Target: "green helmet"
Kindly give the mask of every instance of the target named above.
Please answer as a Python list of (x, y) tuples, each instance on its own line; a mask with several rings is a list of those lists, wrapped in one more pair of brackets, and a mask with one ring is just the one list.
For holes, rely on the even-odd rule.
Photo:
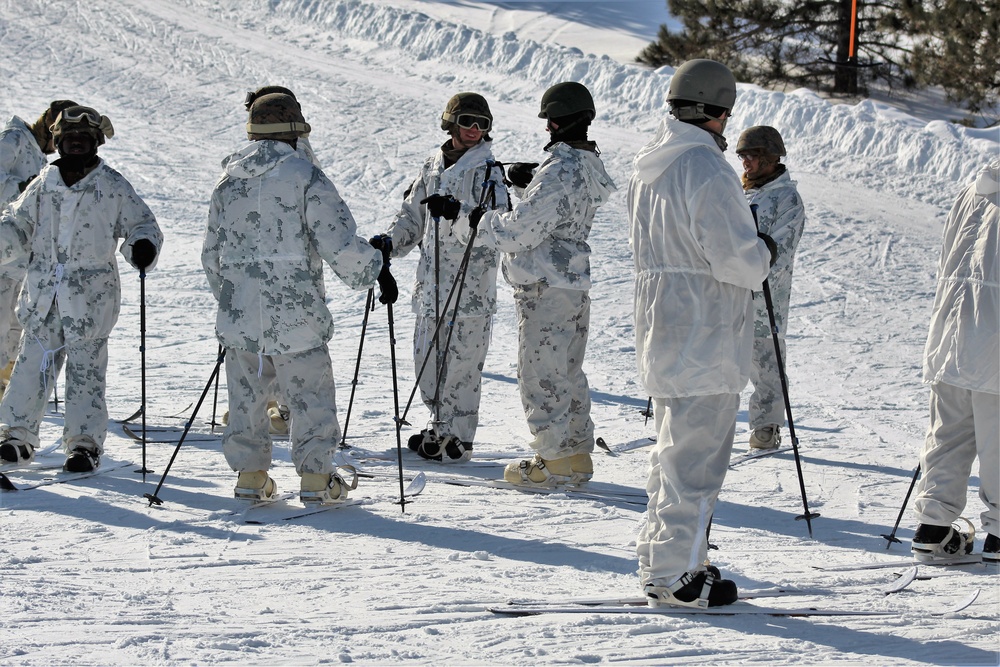
[(706, 59), (693, 59), (685, 62), (676, 70), (670, 81), (668, 95), (668, 102), (686, 101), (705, 106), (713, 106), (732, 111), (736, 100), (736, 80), (729, 68), (718, 62)]
[(556, 84), (547, 89), (541, 98), (539, 118), (561, 118), (585, 111), (589, 111), (591, 120), (596, 116), (596, 109), (593, 97), (590, 92), (584, 85), (577, 82), (569, 81)]
[(105, 137), (110, 138), (114, 136), (114, 129), (109, 119), (92, 108), (78, 105), (64, 108), (59, 112), (50, 128), (54, 144), (59, 146), (64, 135), (75, 132), (80, 132), (88, 134), (94, 139), (95, 147), (104, 144)]
[(754, 126), (744, 130), (740, 137), (736, 149), (736, 154), (753, 153), (782, 157), (786, 155), (786, 150), (781, 135), (775, 128), (768, 126)]
[(288, 141), (307, 134), (312, 130), (304, 118), (299, 105), (295, 98), (290, 95), (279, 93), (269, 93), (256, 98), (249, 109), (249, 116), (246, 128), (249, 139), (274, 139)]
[(450, 131), (456, 126), (468, 129), (474, 125), (484, 133), (489, 131), (492, 127), (493, 117), (486, 99), (482, 95), (471, 92), (460, 92), (450, 98), (441, 117), (441, 128), (446, 131)]

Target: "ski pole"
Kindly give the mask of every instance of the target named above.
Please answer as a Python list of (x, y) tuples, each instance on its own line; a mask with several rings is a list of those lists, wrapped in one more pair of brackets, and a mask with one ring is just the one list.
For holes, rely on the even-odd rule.
[[(216, 378), (214, 383), (213, 406), (211, 421), (210, 420), (211, 431), (214, 435), (215, 428), (218, 424), (216, 420), (218, 402), (219, 380), (221, 373), (216, 375)], [(222, 354), (223, 350), (222, 344), (220, 342), (219, 347), (218, 354)]]
[(368, 321), (369, 312), (374, 309), (374, 286), (368, 290), (361, 330), (361, 333), (354, 375), (351, 384), (351, 392), (340, 444), (340, 448), (348, 448), (346, 441), (347, 433), (358, 381), (364, 343)]
[(147, 457), (147, 437), (146, 420), (147, 416), (146, 403), (146, 345), (145, 286), (145, 280), (146, 276), (145, 269), (140, 269), (139, 273), (140, 281), (140, 345), (141, 369), (141, 432), (142, 454), (142, 467), (134, 472), (143, 474), (143, 482), (145, 483), (147, 473), (153, 473), (146, 467)]
[(649, 418), (653, 415), (652, 408), (652, 398), (653, 397), (649, 396), (647, 402), (645, 410), (641, 412), (645, 417), (644, 426), (649, 424), (648, 423)]
[[(470, 239), (467, 245), (447, 299), (443, 308), (445, 315), (454, 297), (455, 303), (450, 323), (453, 324), (457, 316), (460, 299), (473, 247), (477, 233), (477, 229), (471, 229), (470, 234)], [(404, 421), (419, 387), (419, 383), (430, 357), (430, 351), (436, 347), (439, 343), (441, 328), (444, 323), (444, 316), (436, 313), (436, 323), (435, 330), (417, 375), (414, 387), (409, 397), (402, 417)], [(489, 200), (495, 208), (495, 182), (490, 181), (491, 169), (498, 164), (492, 161), (487, 161), (482, 190), (479, 202), (480, 207), (484, 207)], [(452, 325), (449, 330), (443, 358), (439, 358), (436, 368), (437, 374), (435, 389), (435, 406), (437, 403), (444, 369), (454, 327)]]
[(149, 505), (162, 505), (162, 501), (157, 495), (161, 488), (183, 443), (195, 420), (203, 402), (212, 386), (212, 385), (220, 371), (221, 366), (225, 358), (225, 348), (221, 346), (215, 366), (202, 394), (199, 398), (187, 423), (180, 437), (169, 461), (153, 493), (148, 493), (143, 496), (149, 501)]
[(401, 438), (401, 429), (405, 421), (400, 418), (395, 344), (393, 308), (390, 302), (387, 306), (387, 316), (389, 335), (391, 366), (392, 372), (394, 407), (394, 419), (396, 430), (397, 456), (400, 494), (399, 503), (401, 507), (401, 512), (405, 513), (406, 502), (404, 488), (402, 453)]
[[(811, 513), (809, 509), (803, 475), (797, 437), (795, 434), (788, 389), (787, 379), (781, 352), (772, 299), (769, 286), (769, 281), (765, 277), (762, 288), (772, 336), (788, 423), (789, 435), (792, 446), (800, 490), (805, 513), (796, 517), (796, 520), (805, 520), (810, 538), (812, 537), (811, 519), (821, 516), (817, 513)], [(757, 204), (751, 204), (750, 207), (756, 226), (759, 232), (758, 208)]]
[(902, 543), (899, 539), (895, 537), (896, 532), (898, 528), (916, 483), (920, 475), (921, 469), (919, 463), (913, 474), (908, 490), (906, 494), (892, 530), (889, 534), (880, 535), (887, 540), (886, 551), (890, 548), (893, 543)]

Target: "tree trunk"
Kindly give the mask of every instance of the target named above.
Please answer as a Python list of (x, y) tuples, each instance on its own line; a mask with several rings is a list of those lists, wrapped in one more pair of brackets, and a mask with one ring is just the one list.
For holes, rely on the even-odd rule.
[[(858, 91), (858, 72), (856, 51), (852, 56), (851, 49), (851, 27), (856, 18), (853, 13), (854, 0), (840, 0), (838, 16), (838, 33), (833, 92), (850, 95), (856, 95)], [(859, 25), (855, 25), (855, 46), (858, 39)], [(861, 0), (857, 0), (858, 13), (860, 14)]]

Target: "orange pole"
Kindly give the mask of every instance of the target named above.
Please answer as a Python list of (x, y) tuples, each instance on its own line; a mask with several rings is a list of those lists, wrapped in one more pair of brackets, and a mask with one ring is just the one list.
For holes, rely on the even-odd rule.
[(852, 19), (850, 31), (850, 37), (849, 58), (856, 58), (856, 35), (857, 13), (858, 10), (857, 5), (857, 0), (852, 0)]

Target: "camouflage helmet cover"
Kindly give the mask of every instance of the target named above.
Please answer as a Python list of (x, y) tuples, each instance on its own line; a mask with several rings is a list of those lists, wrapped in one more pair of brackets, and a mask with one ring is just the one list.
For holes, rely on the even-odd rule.
[(592, 120), (596, 115), (596, 108), (594, 100), (589, 90), (583, 84), (572, 81), (568, 81), (555, 84), (546, 90), (541, 99), (538, 117), (548, 119), (565, 117), (589, 110)]
[(493, 117), (487, 101), (482, 95), (472, 92), (460, 92), (450, 98), (441, 117), (441, 129), (449, 132), (455, 124), (459, 116), (465, 114), (485, 117), (489, 119), (491, 127), (493, 122)]
[(246, 129), (250, 140), (264, 139), (291, 140), (310, 133), (311, 128), (304, 118), (299, 105), (295, 98), (290, 95), (279, 93), (269, 93), (256, 98), (251, 105)]
[(257, 98), (267, 94), (276, 93), (281, 93), (286, 94), (297, 100), (295, 94), (289, 89), (283, 86), (271, 85), (267, 85), (259, 88), (254, 91), (248, 91), (245, 96), (244, 103), (246, 110), (249, 111), (253, 103)]
[(754, 126), (744, 130), (740, 137), (736, 149), (736, 154), (755, 154), (772, 155), (781, 157), (786, 155), (786, 150), (780, 133), (774, 128), (770, 126)]
[(52, 135), (54, 144), (58, 147), (63, 136), (70, 133), (79, 132), (88, 134), (95, 140), (95, 147), (105, 143), (105, 137), (110, 138), (114, 136), (114, 129), (110, 120), (107, 116), (102, 115), (92, 108), (78, 105), (62, 108), (56, 116), (55, 120), (49, 129)]

